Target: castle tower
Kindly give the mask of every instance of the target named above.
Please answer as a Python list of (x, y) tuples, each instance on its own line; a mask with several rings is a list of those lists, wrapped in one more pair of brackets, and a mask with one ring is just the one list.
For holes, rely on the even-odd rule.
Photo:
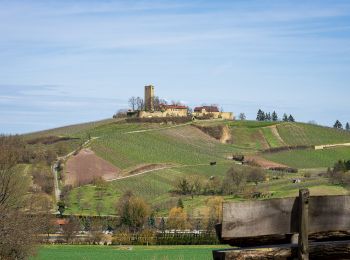
[(145, 96), (144, 100), (145, 104), (145, 111), (154, 111), (154, 86), (150, 85), (146, 86), (145, 87)]

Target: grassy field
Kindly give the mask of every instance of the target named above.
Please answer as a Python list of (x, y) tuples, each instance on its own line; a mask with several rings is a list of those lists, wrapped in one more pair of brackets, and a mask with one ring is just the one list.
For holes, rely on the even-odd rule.
[(263, 157), (270, 160), (291, 166), (297, 168), (310, 168), (327, 167), (331, 167), (339, 160), (350, 160), (350, 147), (344, 147), (342, 148), (337, 148), (321, 150), (297, 150), (285, 151), (277, 153), (268, 154), (264, 154)]
[(129, 247), (125, 246), (79, 246), (59, 245), (57, 246), (45, 246), (41, 247), (37, 256), (32, 258), (31, 260), (49, 260), (47, 259), (64, 260), (68, 259), (75, 260), (85, 259), (88, 260), (102, 259), (106, 260), (108, 259), (129, 260), (139, 259), (146, 260), (212, 260), (212, 250), (226, 248), (228, 247), (224, 245), (212, 246), (133, 246)]
[(350, 141), (350, 132), (342, 130), (338, 130), (333, 128), (323, 127), (315, 125), (299, 123), (283, 123), (283, 124), (276, 125), (280, 135), (284, 141), (290, 145), (311, 145), (330, 144), (334, 144), (348, 142)]

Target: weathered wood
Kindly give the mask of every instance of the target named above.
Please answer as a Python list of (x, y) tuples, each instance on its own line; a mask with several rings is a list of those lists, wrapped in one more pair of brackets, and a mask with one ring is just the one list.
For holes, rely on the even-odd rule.
[[(213, 260), (235, 260), (258, 259), (281, 259), (292, 259), (296, 254), (296, 245), (290, 245), (281, 246), (268, 248), (251, 248), (241, 249), (219, 250), (213, 251)], [(322, 242), (310, 243), (309, 248), (309, 256), (310, 260), (319, 259), (336, 260), (345, 259), (349, 259), (350, 253), (350, 241), (339, 241), (335, 242)]]
[(311, 196), (309, 200), (309, 232), (314, 233), (332, 231), (345, 231), (350, 230), (350, 196)]
[(308, 234), (308, 224), (309, 218), (308, 220), (309, 202), (309, 190), (307, 189), (300, 189), (299, 192), (299, 200), (298, 198), (299, 204), (299, 226), (298, 247), (298, 259), (301, 260), (308, 260), (309, 258)]
[[(242, 238), (271, 235), (280, 235), (285, 234), (298, 233), (298, 198), (286, 198), (284, 199), (277, 199), (262, 201), (256, 201), (240, 202), (236, 203), (230, 202), (223, 204), (222, 239), (227, 240), (235, 238)], [(314, 233), (330, 231), (342, 231), (350, 230), (350, 196), (316, 196), (309, 198), (309, 232)]]
[(223, 203), (222, 237), (225, 238), (253, 237), (257, 236), (272, 235), (277, 235), (291, 233), (297, 233), (298, 230), (297, 221), (291, 221), (296, 219), (298, 210), (297, 206), (297, 202), (295, 198), (287, 198), (285, 199), (275, 199), (263, 201), (253, 201), (233, 203)]

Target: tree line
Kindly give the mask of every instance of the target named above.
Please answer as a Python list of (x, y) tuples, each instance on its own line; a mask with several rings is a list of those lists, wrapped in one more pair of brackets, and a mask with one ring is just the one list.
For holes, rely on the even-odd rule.
[[(337, 119), (333, 126), (335, 129), (343, 129), (343, 124), (338, 120)], [(350, 131), (350, 125), (348, 121), (345, 126), (345, 130), (348, 131)]]
[[(263, 110), (259, 109), (257, 113), (257, 115), (256, 120), (259, 121), (279, 121), (279, 119), (278, 115), (275, 110), (272, 113), (268, 112), (264, 112)], [(289, 113), (289, 117), (286, 113), (284, 113), (282, 119), (282, 121), (287, 122), (295, 122), (295, 121), (294, 117), (290, 114)]]

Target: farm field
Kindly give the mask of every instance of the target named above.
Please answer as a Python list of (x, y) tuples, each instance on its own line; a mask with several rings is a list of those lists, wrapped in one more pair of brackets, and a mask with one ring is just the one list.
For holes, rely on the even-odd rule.
[(278, 152), (279, 153), (264, 154), (263, 157), (272, 161), (288, 165), (288, 166), (298, 168), (306, 168), (331, 167), (339, 160), (350, 160), (350, 147), (342, 147), (340, 148), (336, 148), (320, 150), (294, 150)]
[(47, 259), (64, 260), (68, 259), (77, 260), (84, 259), (89, 260), (102, 259), (106, 260), (110, 259), (127, 260), (141, 259), (144, 260), (212, 260), (212, 250), (225, 248), (229, 247), (224, 245), (212, 246), (214, 245), (206, 246), (134, 246), (130, 246), (131, 251), (128, 246), (82, 246), (56, 245), (54, 246), (42, 246), (39, 251), (36, 257), (31, 258), (31, 260), (49, 260)]

